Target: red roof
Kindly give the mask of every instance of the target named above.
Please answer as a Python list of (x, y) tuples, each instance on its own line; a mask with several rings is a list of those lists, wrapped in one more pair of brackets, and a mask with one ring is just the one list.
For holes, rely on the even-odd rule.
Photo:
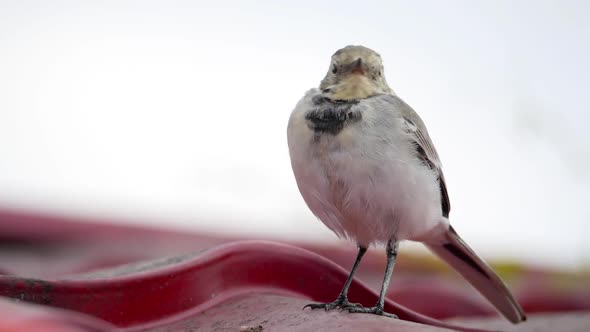
[[(400, 303), (387, 300), (386, 310), (397, 314), (402, 320), (397, 320), (369, 315), (303, 310), (302, 306), (311, 301), (332, 301), (338, 293), (348, 272), (333, 261), (348, 267), (354, 258), (354, 245), (344, 249), (324, 246), (299, 246), (267, 241), (246, 241), (140, 227), (126, 226), (4, 210), (0, 210), (0, 297), (0, 331), (107, 331), (116, 327), (147, 331), (307, 331), (354, 330), (389, 331), (393, 329), (407, 331), (440, 331), (427, 325), (467, 330), (436, 319), (496, 315), (489, 305), (464, 284), (438, 274), (434, 276), (409, 269), (401, 263), (394, 273), (394, 280), (387, 295)], [(588, 283), (583, 283), (566, 292), (552, 291), (546, 283), (538, 285), (534, 291), (517, 292), (527, 313), (536, 308), (540, 311), (590, 310)], [(361, 267), (365, 272), (359, 276), (370, 283), (371, 287), (358, 280), (352, 284), (349, 295), (350, 300), (371, 306), (378, 299), (374, 290), (381, 277), (383, 260), (381, 254), (372, 253)], [(590, 315), (572, 320), (577, 322), (581, 319), (590, 325)]]

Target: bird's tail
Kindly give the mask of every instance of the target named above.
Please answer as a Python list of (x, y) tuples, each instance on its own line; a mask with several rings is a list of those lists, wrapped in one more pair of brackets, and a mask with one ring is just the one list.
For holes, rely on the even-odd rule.
[(444, 235), (445, 239), (441, 244), (426, 244), (430, 250), (459, 272), (466, 280), (494, 305), (497, 310), (512, 323), (517, 323), (527, 320), (524, 312), (507, 287), (503, 282), (487, 264), (480, 258), (475, 253), (460, 237), (450, 225), (448, 229)]

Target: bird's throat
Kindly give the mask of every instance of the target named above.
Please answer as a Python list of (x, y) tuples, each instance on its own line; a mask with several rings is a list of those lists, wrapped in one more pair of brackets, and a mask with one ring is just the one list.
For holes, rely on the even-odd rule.
[(353, 74), (344, 79), (339, 83), (330, 87), (329, 92), (325, 95), (333, 100), (358, 100), (367, 98), (375, 95), (381, 93), (380, 89), (366, 77), (363, 75)]

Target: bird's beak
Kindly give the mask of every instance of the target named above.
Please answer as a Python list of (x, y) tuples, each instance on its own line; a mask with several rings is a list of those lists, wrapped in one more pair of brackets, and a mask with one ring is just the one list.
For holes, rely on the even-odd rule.
[(368, 68), (362, 60), (362, 58), (358, 58), (355, 62), (352, 63), (351, 68), (351, 72), (354, 74), (359, 74), (364, 75)]

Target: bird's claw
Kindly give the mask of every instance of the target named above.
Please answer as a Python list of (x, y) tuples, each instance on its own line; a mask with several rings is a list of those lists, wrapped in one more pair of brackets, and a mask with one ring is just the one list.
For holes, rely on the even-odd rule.
[(367, 308), (363, 307), (352, 307), (347, 310), (351, 313), (369, 313), (381, 316), (383, 316), (396, 319), (399, 318), (395, 315), (390, 313), (385, 312), (381, 306), (376, 306)]
[(338, 308), (342, 310), (348, 309), (349, 310), (353, 308), (364, 308), (360, 303), (353, 303), (349, 302), (347, 298), (339, 298), (333, 302), (327, 303), (315, 303), (304, 305), (303, 309), (310, 307), (312, 310), (317, 309), (323, 309), (327, 311)]

